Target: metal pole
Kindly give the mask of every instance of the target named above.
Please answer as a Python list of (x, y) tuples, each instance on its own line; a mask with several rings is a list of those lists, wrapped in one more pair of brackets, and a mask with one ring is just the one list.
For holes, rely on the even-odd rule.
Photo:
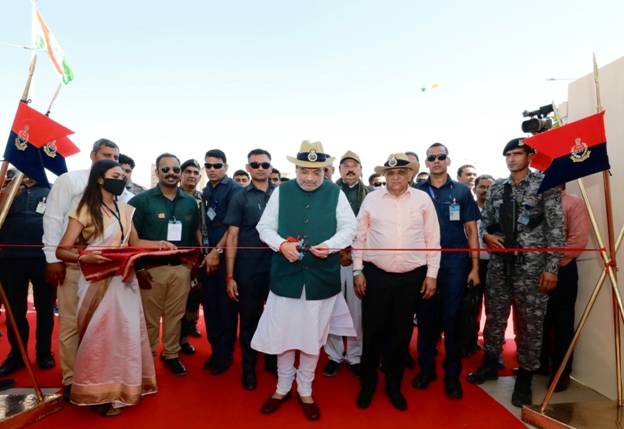
[[(585, 326), (589, 315), (607, 275), (607, 271), (603, 270), (579, 322), (572, 340), (560, 365), (548, 389), (540, 408), (540, 413), (544, 413), (549, 403), (560, 378), (570, 358), (582, 331)], [(616, 245), (616, 250), (619, 250), (624, 236), (624, 226), (620, 232)]]

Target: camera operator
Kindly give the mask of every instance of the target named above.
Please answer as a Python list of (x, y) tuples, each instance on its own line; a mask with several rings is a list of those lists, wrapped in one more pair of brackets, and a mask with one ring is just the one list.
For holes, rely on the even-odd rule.
[[(502, 348), (506, 326), (512, 303), (517, 314), (518, 330), (517, 338), (519, 371), (516, 380), (511, 402), (518, 407), (531, 403), (532, 397), (531, 387), (533, 371), (539, 368), (542, 343), (543, 324), (548, 298), (547, 293), (556, 286), (561, 253), (553, 252), (493, 252), (490, 257), (485, 292), (486, 322), (484, 332), (485, 355), (482, 365), (474, 372), (468, 375), (467, 380), (475, 385), (498, 378), (497, 361)], [(528, 170), (533, 151), (518, 138), (508, 142), (503, 151), (510, 174), (509, 178), (497, 180), (490, 188), (482, 215), (480, 230), (487, 247), (500, 249), (536, 247), (545, 248), (562, 248), (565, 242), (561, 193), (558, 188), (549, 189), (542, 194), (537, 193), (544, 175)]]

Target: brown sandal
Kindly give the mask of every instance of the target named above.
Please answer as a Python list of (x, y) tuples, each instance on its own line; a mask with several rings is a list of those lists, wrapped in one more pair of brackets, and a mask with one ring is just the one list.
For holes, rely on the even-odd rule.
[(119, 408), (117, 408), (113, 407), (111, 403), (107, 403), (109, 404), (105, 404), (96, 406), (96, 409), (98, 413), (102, 416), (107, 417), (112, 417), (120, 415), (123, 411)]

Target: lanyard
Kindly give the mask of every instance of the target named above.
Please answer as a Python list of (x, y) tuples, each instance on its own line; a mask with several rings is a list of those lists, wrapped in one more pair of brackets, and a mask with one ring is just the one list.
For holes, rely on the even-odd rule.
[(115, 210), (115, 211), (111, 210), (105, 203), (104, 206), (111, 214), (117, 221), (120, 227), (121, 233), (121, 242), (123, 245), (125, 238), (125, 233), (123, 225), (121, 220), (121, 216), (117, 201), (114, 200)]
[(171, 203), (172, 203), (171, 206), (172, 208), (171, 213), (169, 217), (169, 221), (176, 221), (175, 214), (176, 207), (180, 190), (178, 188), (176, 195)]
[[(433, 187), (430, 183), (428, 186), (428, 191), (430, 195), (434, 202), (438, 203), (438, 195), (437, 193), (433, 191)], [(454, 204), (456, 203), (456, 199), (453, 196), (453, 184), (451, 181), (449, 185), (450, 188), (449, 201), (453, 203)]]

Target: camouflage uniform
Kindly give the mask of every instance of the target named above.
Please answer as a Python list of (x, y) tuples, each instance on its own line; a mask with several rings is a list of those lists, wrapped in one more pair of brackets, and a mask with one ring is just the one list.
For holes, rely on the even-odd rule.
[[(547, 306), (548, 295), (540, 291), (538, 287), (539, 275), (543, 272), (558, 273), (561, 253), (550, 253), (532, 252), (520, 253), (516, 256), (500, 252), (492, 252), (488, 268), (485, 295), (486, 322), (484, 332), (485, 352), (496, 357), (501, 353), (506, 326), (512, 303), (517, 314), (517, 334), (516, 338), (519, 366), (527, 370), (536, 370), (540, 365), (540, 354), (541, 350), (544, 318)], [(501, 223), (505, 184), (511, 184), (511, 198), (516, 199), (516, 247), (565, 247), (565, 237), (561, 194), (559, 188), (553, 188), (541, 194), (537, 192), (544, 175), (536, 172), (530, 172), (516, 187), (511, 178), (497, 180), (489, 189), (480, 227), (480, 234), (494, 233)], [(511, 258), (506, 271), (505, 262), (506, 255)]]

